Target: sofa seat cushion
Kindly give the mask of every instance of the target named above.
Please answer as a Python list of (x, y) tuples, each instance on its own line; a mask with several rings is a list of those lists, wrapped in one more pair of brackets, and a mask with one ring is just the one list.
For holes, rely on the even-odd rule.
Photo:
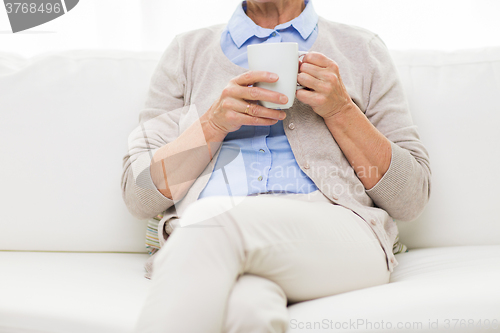
[(38, 252), (0, 252), (0, 333), (115, 333), (131, 332), (146, 296), (149, 280), (144, 277), (144, 262), (148, 259), (148, 254), (110, 253), (60, 253)]
[[(387, 331), (404, 331), (394, 329), (398, 323), (422, 323), (422, 329), (414, 331), (425, 332), (430, 322), (439, 321), (439, 325), (443, 325), (446, 319), (485, 320), (500, 319), (500, 246), (464, 246), (460, 247), (417, 249), (397, 255), (399, 263), (391, 277), (391, 283), (379, 286), (295, 304), (289, 307), (290, 321), (290, 332), (383, 332), (378, 325), (383, 321), (384, 325), (391, 322), (393, 329)], [(30, 252), (0, 252), (0, 333), (98, 333), (131, 332), (145, 300), (149, 280), (144, 278), (144, 262), (149, 256), (145, 254), (106, 253), (52, 253)], [(317, 329), (304, 329), (308, 323), (312, 325), (317, 322), (324, 325)], [(345, 329), (335, 329), (335, 323), (342, 323)], [(325, 319), (329, 324), (332, 329), (325, 328)], [(427, 332), (438, 332), (435, 327)], [(372, 322), (372, 330), (367, 323)], [(353, 322), (358, 326), (347, 325)]]
[[(442, 331), (465, 332), (500, 332), (500, 245), (486, 245), (484, 246), (468, 246), (416, 249), (396, 255), (399, 264), (392, 274), (389, 284), (299, 303), (289, 306), (290, 322), (289, 332), (377, 332), (391, 331), (410, 332), (437, 332)], [(463, 326), (475, 324), (473, 330), (467, 330)], [(491, 328), (492, 320), (496, 320), (496, 329)], [(306, 329), (315, 325), (316, 329)], [(490, 329), (486, 328), (489, 319)], [(398, 329), (398, 324), (404, 328)], [(451, 328), (447, 329), (447, 323)]]

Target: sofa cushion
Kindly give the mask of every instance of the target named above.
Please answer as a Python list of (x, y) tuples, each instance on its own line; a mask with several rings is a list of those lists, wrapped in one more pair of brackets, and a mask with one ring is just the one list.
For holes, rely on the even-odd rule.
[[(500, 319), (500, 290), (497, 285), (500, 280), (500, 246), (464, 246), (460, 247), (417, 249), (396, 256), (400, 263), (392, 274), (391, 283), (296, 304), (289, 306), (290, 322), (290, 332), (380, 332), (384, 330), (367, 329), (368, 321), (372, 323), (391, 322), (394, 332), (398, 322), (422, 323), (424, 329), (418, 332), (436, 332), (437, 330), (425, 330), (429, 323), (438, 320), (440, 325), (445, 324), (445, 319), (486, 320)], [(96, 333), (131, 332), (146, 296), (149, 280), (144, 278), (143, 262), (148, 256), (143, 254), (0, 252), (0, 333)], [(305, 330), (299, 328), (309, 323), (322, 322), (333, 320), (334, 329)], [(359, 324), (355, 329), (335, 330), (335, 323), (357, 322), (364, 319), (364, 324)]]
[(0, 107), (2, 119), (0, 123), (0, 181), (2, 185), (0, 217), (0, 249), (44, 251), (107, 251), (146, 252), (144, 243), (147, 224), (131, 217), (122, 199), (120, 186), (123, 156), (128, 152), (128, 136), (138, 123), (138, 115), (144, 104), (151, 76), (160, 56), (158, 52), (96, 51), (80, 50), (40, 55), (27, 59), (0, 51)]
[(407, 95), (413, 119), (418, 128), (422, 141), (429, 151), (432, 172), (431, 195), (429, 203), (421, 216), (412, 223), (398, 222), (401, 241), (410, 248), (469, 245), (500, 244), (500, 221), (496, 209), (500, 197), (497, 191), (500, 186), (500, 178), (497, 171), (500, 164), (500, 105), (498, 101), (500, 94), (500, 47), (449, 52), (427, 51), (393, 51), (392, 55), (396, 63)]
[(147, 258), (148, 254), (100, 253), (52, 253), (30, 252), (0, 252), (0, 333), (120, 333), (131, 332), (147, 294), (147, 288), (150, 281), (144, 277), (144, 262)]
[[(500, 278), (500, 244), (489, 246), (468, 246), (439, 248), (415, 249), (397, 255), (398, 265), (392, 274), (390, 284), (373, 287), (300, 303), (289, 306), (290, 322), (289, 332), (382, 332), (386, 331), (401, 332), (438, 332), (442, 331), (467, 332), (500, 331), (500, 289), (498, 285)], [(496, 320), (496, 329), (485, 330), (486, 320), (491, 324)], [(467, 331), (460, 326), (472, 324), (476, 324), (475, 330)], [(313, 326), (317, 323), (317, 329), (307, 330), (306, 325)], [(446, 329), (447, 323), (456, 330)], [(400, 324), (404, 329), (397, 329)], [(341, 327), (345, 329), (335, 329)]]

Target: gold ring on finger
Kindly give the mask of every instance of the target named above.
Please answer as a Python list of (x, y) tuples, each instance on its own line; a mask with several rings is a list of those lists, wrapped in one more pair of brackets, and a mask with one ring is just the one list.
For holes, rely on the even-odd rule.
[(247, 104), (246, 108), (244, 112), (246, 114), (250, 114), (248, 113), (250, 106), (250, 104)]

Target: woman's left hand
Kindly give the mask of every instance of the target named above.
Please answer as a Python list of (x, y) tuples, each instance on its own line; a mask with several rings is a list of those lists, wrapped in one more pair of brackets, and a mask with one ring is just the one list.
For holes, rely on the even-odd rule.
[(297, 99), (302, 102), (311, 106), (316, 113), (325, 119), (333, 116), (349, 106), (353, 103), (341, 79), (338, 66), (333, 60), (318, 52), (309, 52), (303, 58), (302, 62), (299, 67), (298, 82), (301, 85), (312, 90), (301, 89), (296, 92)]

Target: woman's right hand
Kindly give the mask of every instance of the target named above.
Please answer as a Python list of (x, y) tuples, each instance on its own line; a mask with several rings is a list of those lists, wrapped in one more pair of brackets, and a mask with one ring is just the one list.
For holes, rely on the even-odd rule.
[(278, 76), (273, 73), (262, 71), (248, 71), (232, 79), (222, 92), (219, 98), (213, 104), (207, 112), (209, 123), (216, 129), (226, 134), (238, 130), (242, 125), (265, 126), (273, 125), (286, 117), (286, 111), (270, 109), (257, 104), (256, 101), (266, 101), (278, 104), (285, 104), (289, 101), (286, 95), (266, 89), (253, 86), (256, 82), (265, 82), (272, 83), (278, 81)]
[[(285, 111), (269, 109), (247, 101), (255, 101), (262, 100), (280, 104), (286, 104), (288, 100), (285, 95), (265, 89), (256, 87), (248, 87), (257, 82), (275, 82), (279, 79), (276, 74), (260, 71), (249, 71), (232, 79), (222, 92), (220, 96), (203, 116), (201, 123), (202, 131), (194, 124), (188, 128), (176, 139), (157, 150), (150, 164), (150, 174), (154, 184), (165, 197), (175, 201), (181, 200), (208, 164), (228, 133), (237, 130), (243, 125), (263, 126), (276, 124), (278, 120), (285, 119)], [(206, 143), (207, 149), (200, 147), (199, 143)]]

